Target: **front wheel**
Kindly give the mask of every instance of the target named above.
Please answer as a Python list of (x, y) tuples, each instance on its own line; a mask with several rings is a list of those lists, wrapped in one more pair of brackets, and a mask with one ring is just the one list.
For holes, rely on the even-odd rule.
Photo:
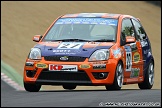
[(63, 88), (66, 89), (72, 90), (76, 88), (76, 85), (63, 85)]
[(139, 88), (142, 89), (151, 89), (153, 85), (154, 81), (154, 65), (152, 61), (149, 63), (149, 65), (147, 69), (144, 77), (144, 81), (142, 83), (138, 83)]
[(107, 85), (105, 86), (107, 90), (120, 90), (123, 84), (124, 75), (123, 74), (123, 66), (121, 62), (119, 62), (116, 68), (116, 70), (113, 84), (111, 85)]
[(39, 85), (27, 83), (24, 82), (24, 87), (26, 91), (31, 92), (38, 92), (40, 90), (41, 86), (42, 85)]

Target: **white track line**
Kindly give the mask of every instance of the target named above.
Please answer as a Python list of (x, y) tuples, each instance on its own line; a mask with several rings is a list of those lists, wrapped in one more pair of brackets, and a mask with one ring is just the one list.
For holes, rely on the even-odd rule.
[(1, 80), (2, 80), (12, 87), (18, 91), (19, 91), (22, 90), (20, 91), (24, 90), (26, 90), (17, 83), (10, 78), (8, 76), (1, 72)]

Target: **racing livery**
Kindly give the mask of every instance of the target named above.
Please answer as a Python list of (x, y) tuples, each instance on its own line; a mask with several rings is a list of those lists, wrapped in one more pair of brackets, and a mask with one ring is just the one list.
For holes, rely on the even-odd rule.
[(151, 44), (147, 35), (139, 19), (129, 15), (106, 13), (80, 13), (76, 14), (69, 14), (63, 15), (57, 18), (51, 25), (47, 30), (44, 35), (35, 35), (32, 40), (38, 43), (30, 50), (30, 51), (25, 63), (23, 81), (25, 90), (31, 92), (38, 92), (42, 85), (62, 85), (64, 89), (75, 89), (78, 85), (93, 86), (105, 86), (107, 90), (120, 90), (122, 87), (122, 85), (131, 84), (138, 84), (140, 89), (151, 89), (153, 85), (154, 81), (154, 60), (151, 48)]

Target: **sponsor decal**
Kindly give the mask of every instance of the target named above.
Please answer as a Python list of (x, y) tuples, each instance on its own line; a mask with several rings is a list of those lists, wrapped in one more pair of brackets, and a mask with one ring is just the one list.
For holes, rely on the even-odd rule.
[(106, 69), (106, 64), (94, 64), (93, 67), (93, 69)]
[(127, 79), (127, 82), (133, 82), (138, 81), (138, 78), (131, 78)]
[(78, 71), (78, 69), (77, 65), (61, 65), (49, 64), (49, 70), (52, 71)]
[(59, 60), (66, 61), (68, 60), (68, 57), (66, 56), (64, 56), (59, 58), (61, 59)]
[(69, 53), (71, 51), (69, 50), (53, 50), (54, 53), (58, 53), (56, 52), (61, 53)]
[(131, 74), (130, 77), (132, 78), (140, 76), (139, 75), (140, 69), (138, 68), (132, 68)]
[(132, 43), (130, 44), (131, 48), (132, 52), (138, 51), (137, 50), (137, 48), (136, 43)]
[(144, 47), (148, 45), (147, 41), (142, 40), (141, 42), (141, 46)]
[(48, 68), (48, 65), (43, 63), (37, 63), (35, 66), (38, 68)]
[[(65, 18), (63, 19), (57, 19), (59, 20), (55, 23), (58, 24), (79, 24), (77, 23), (84, 24), (95, 24), (93, 23), (97, 24), (101, 24), (112, 25), (117, 26), (117, 20), (111, 19), (96, 18)], [(86, 14), (88, 15), (83, 15), (86, 16), (88, 17), (90, 14)], [(91, 14), (93, 17), (94, 15)]]
[(129, 46), (124, 46), (126, 52), (131, 52), (131, 47)]
[(117, 50), (113, 50), (113, 54), (115, 58), (119, 58), (117, 57), (121, 56), (121, 49), (119, 47)]
[(146, 49), (145, 51), (144, 49), (144, 54), (146, 54), (152, 51), (150, 49)]
[(72, 55), (76, 54), (76, 51), (73, 51), (73, 52), (70, 50), (54, 50), (52, 51), (56, 54), (65, 55)]
[(138, 63), (140, 59), (140, 55), (137, 51), (135, 54), (134, 52), (133, 61), (136, 63)]
[(63, 66), (61, 65), (49, 65), (49, 70), (62, 70)]
[(83, 69), (87, 69), (91, 67), (90, 65), (86, 64), (81, 64), (79, 67)]

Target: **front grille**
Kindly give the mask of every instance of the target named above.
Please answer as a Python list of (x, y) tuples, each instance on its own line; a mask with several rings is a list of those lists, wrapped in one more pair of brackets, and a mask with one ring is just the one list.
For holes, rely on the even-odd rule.
[(68, 60), (60, 60), (61, 57), (64, 57), (62, 56), (44, 56), (44, 59), (47, 61), (58, 61), (71, 62), (84, 62), (86, 58), (86, 57), (72, 56), (68, 56)]
[(38, 79), (39, 80), (46, 80), (61, 81), (90, 81), (90, 80), (87, 74), (83, 71), (74, 72), (68, 71), (42, 71), (39, 76)]

